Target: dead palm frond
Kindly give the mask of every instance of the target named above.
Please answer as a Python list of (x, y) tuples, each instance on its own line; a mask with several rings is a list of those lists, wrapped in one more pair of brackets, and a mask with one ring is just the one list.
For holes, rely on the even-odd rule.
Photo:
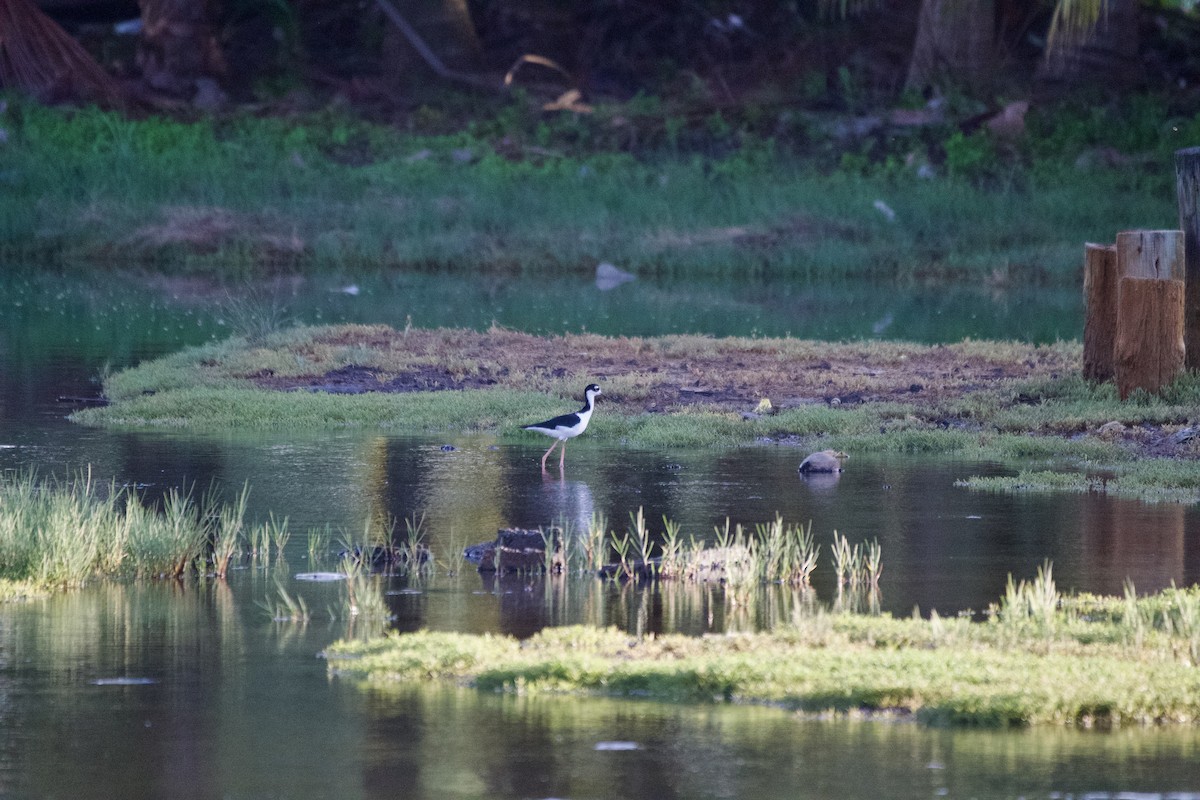
[(1108, 7), (1108, 0), (1057, 0), (1054, 9), (1048, 34), (1046, 51), (1048, 56), (1056, 52), (1061, 48), (1068, 48), (1083, 43), (1092, 34)]
[(16, 88), (46, 99), (73, 99), (96, 102), (119, 107), (124, 105), (123, 94), (116, 83), (77, 41), (35, 6), (32, 0), (0, 0), (0, 85)]

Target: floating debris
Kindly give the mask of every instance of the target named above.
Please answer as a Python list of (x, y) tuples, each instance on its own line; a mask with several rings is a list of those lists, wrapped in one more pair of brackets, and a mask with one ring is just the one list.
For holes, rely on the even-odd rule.
[(97, 686), (132, 686), (153, 685), (158, 683), (158, 680), (145, 677), (114, 677), (110, 678), (100, 678), (89, 681), (89, 684)]
[(332, 572), (311, 572), (307, 573), (299, 573), (294, 576), (295, 580), (315, 582), (329, 582), (345, 580), (348, 576), (342, 573)]
[(603, 741), (597, 743), (593, 749), (597, 751), (633, 751), (640, 750), (641, 746), (638, 743), (630, 741)]
[(636, 276), (619, 268), (608, 262), (602, 262), (596, 266), (595, 283), (596, 287), (602, 291), (608, 291), (630, 281), (636, 280)]

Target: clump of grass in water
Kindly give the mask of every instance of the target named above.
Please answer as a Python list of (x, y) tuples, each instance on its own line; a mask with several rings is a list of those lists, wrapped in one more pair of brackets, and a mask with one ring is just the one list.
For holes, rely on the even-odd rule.
[(327, 524), (324, 528), (309, 529), (307, 537), (307, 545), (308, 561), (310, 568), (315, 570), (324, 565), (332, 547), (333, 537), (332, 529)]
[(242, 546), (247, 488), (234, 505), (222, 506), (210, 495), (196, 503), (187, 492), (169, 491), (158, 511), (147, 506), (135, 492), (109, 483), (103, 491), (88, 473), (68, 482), (41, 481), (32, 474), (0, 476), (0, 579), (24, 582), (39, 588), (77, 586), (92, 578), (126, 576), (184, 578), (190, 571), (205, 569), (209, 560), (223, 572)]
[(777, 514), (775, 520), (769, 523), (757, 525), (753, 553), (758, 564), (761, 580), (770, 583), (781, 583), (803, 586), (811, 586), (811, 576), (817, 565), (820, 548), (813, 540), (811, 520), (807, 527), (800, 525), (786, 525), (781, 515)]
[(426, 543), (428, 532), (425, 526), (425, 516), (424, 512), (413, 511), (411, 515), (405, 518), (406, 536), (405, 543), (400, 552), (403, 567), (411, 576), (424, 576), (434, 569), (434, 560)]
[(881, 595), (878, 582), (882, 572), (882, 549), (876, 540), (863, 544), (850, 545), (847, 537), (839, 535), (835, 529), (833, 549), (834, 569), (837, 576), (837, 595), (834, 605), (835, 610), (844, 612), (878, 614), (880, 609)]
[(556, 526), (550, 526), (545, 528), (539, 528), (543, 543), (543, 560), (542, 571), (546, 575), (562, 574), (566, 569), (566, 550), (568, 546), (569, 537), (562, 527)]
[(590, 519), (583, 546), (584, 550), (583, 554), (584, 558), (583, 569), (593, 572), (598, 572), (605, 564), (607, 560), (607, 520), (603, 512), (593, 512)]
[(448, 577), (456, 577), (462, 574), (466, 562), (465, 553), (465, 541), (460, 540), (452, 526), (447, 541), (446, 548), (442, 555), (441, 562)]
[(251, 557), (257, 561), (261, 561), (266, 566), (270, 566), (274, 558), (282, 560), (285, 546), (290, 538), (287, 518), (277, 519), (272, 511), (269, 515), (267, 523), (252, 527), (249, 536), (249, 547)]
[(274, 600), (269, 597), (264, 601), (260, 601), (259, 605), (267, 611), (273, 621), (282, 622), (296, 622), (303, 623), (309, 621), (311, 615), (303, 596), (299, 595), (292, 596), (286, 589), (281, 580), (277, 578), (275, 582), (276, 586), (276, 596)]
[(342, 558), (341, 570), (347, 577), (343, 583), (344, 591), (343, 597), (345, 609), (350, 617), (380, 619), (389, 619), (392, 615), (386, 604), (378, 577), (371, 574), (364, 565), (361, 559), (348, 555)]
[(664, 514), (663, 519), (664, 532), (661, 547), (661, 555), (657, 573), (658, 577), (667, 579), (677, 577), (681, 574), (684, 566), (686, 545), (681, 538), (681, 527), (679, 523), (672, 522)]
[(233, 503), (216, 506), (216, 500), (211, 500), (213, 509), (204, 515), (214, 521), (211, 532), (211, 558), (214, 574), (219, 578), (226, 578), (232, 560), (240, 554), (249, 493), (249, 487), (247, 482)]
[(618, 558), (618, 571), (613, 573), (614, 579), (621, 578), (628, 579), (634, 577), (634, 567), (632, 553), (633, 540), (628, 531), (623, 532), (619, 535), (614, 531), (609, 534), (609, 545)]

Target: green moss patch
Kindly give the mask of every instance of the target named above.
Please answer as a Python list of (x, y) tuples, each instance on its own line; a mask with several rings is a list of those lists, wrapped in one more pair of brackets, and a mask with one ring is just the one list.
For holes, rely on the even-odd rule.
[(379, 640), (337, 643), (326, 652), (332, 675), (378, 687), (437, 681), (457, 683), (484, 691), (602, 694), (679, 701), (769, 703), (808, 713), (900, 713), (930, 724), (1003, 726), (1045, 724), (1100, 726), (1195, 723), (1200, 720), (1200, 630), (1192, 616), (1200, 605), (1200, 594), (1173, 590), (1144, 600), (1068, 598), (1046, 618), (1002, 611), (987, 622), (817, 613), (775, 633), (639, 637), (613, 629), (574, 627), (547, 629), (524, 642), (506, 636), (429, 632), (390, 635)]

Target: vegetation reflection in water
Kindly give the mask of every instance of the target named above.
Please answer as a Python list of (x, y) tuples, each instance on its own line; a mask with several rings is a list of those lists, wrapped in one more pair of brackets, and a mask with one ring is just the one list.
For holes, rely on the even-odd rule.
[[(1200, 736), (1193, 728), (1117, 731), (1099, 737), (1045, 727), (1022, 731), (950, 730), (839, 719), (810, 721), (775, 708), (483, 693), (452, 688), (382, 685), (349, 695), (326, 683), (324, 664), (311, 655), (333, 637), (352, 635), (353, 623), (272, 624), (246, 600), (268, 590), (270, 573), (237, 571), (227, 583), (104, 585), (3, 609), (0, 646), (5, 655), (3, 720), (10, 744), (0, 765), (0, 783), (14, 796), (85, 796), (98, 785), (130, 797), (159, 797), (185, 784), (198, 794), (376, 797), (452, 798), (608, 795), (619, 785), (622, 796), (753, 797), (878, 797), (882, 785), (891, 797), (918, 798), (943, 789), (950, 796), (1115, 796), (1123, 790), (1192, 799)], [(96, 686), (92, 680), (117, 677), (148, 678), (155, 682), (138, 686)], [(19, 744), (62, 740), (64, 727), (71, 735), (61, 749)]]
[(1034, 581), (1013, 584), (983, 622), (938, 617), (897, 619), (887, 616), (826, 612), (813, 604), (794, 606), (792, 620), (771, 632), (699, 637), (674, 635), (644, 636), (589, 625), (548, 628), (523, 641), (486, 634), (417, 632), (368, 641), (338, 643), (327, 651), (332, 674), (376, 683), (442, 681), (462, 682), (481, 690), (546, 693), (579, 692), (683, 700), (777, 703), (811, 713), (912, 713), (926, 723), (1000, 726), (1055, 723), (1085, 727), (1139, 724), (1194, 724), (1200, 717), (1200, 590), (1173, 590), (1141, 599), (1130, 585), (1123, 600), (1059, 595), (1047, 566)]
[[(395, 775), (396, 739), (418, 742), (428, 768), (406, 774), (413, 797), (430, 792), (446, 797), (514, 797), (674, 796), (694, 798), (778, 797), (913, 798), (936, 796), (1048, 798), (1073, 794), (1106, 799), (1133, 785), (1150, 797), (1166, 795), (1195, 800), (1190, 766), (1200, 747), (1200, 739), (1192, 730), (1119, 731), (1103, 736), (1086, 736), (1049, 727), (1015, 733), (986, 730), (946, 730), (845, 719), (810, 721), (772, 709), (749, 706), (696, 706), (598, 698), (584, 701), (540, 694), (488, 695), (446, 688), (419, 689), (408, 686), (373, 686), (368, 692), (367, 775)], [(470, 752), (470, 758), (446, 758), (445, 753)]]

